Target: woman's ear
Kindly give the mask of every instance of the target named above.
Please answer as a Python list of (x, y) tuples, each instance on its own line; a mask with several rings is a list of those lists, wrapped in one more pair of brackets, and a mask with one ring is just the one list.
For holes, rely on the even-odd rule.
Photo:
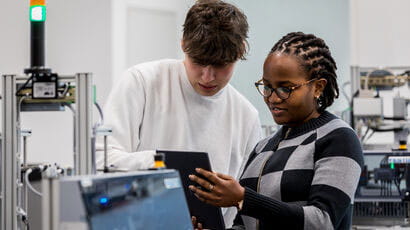
[(315, 98), (317, 98), (321, 96), (326, 86), (327, 82), (328, 81), (324, 78), (319, 78), (319, 79), (315, 81), (315, 95), (314, 93)]

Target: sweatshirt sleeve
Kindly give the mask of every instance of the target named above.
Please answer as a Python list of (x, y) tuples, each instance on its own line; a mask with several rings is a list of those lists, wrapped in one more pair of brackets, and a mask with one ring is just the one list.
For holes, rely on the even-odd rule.
[[(145, 169), (153, 166), (153, 157), (155, 150), (135, 152), (140, 142), (139, 133), (140, 126), (143, 120), (145, 103), (145, 92), (144, 83), (139, 72), (130, 70), (125, 72), (114, 86), (104, 106), (105, 126), (112, 128), (112, 136), (108, 136), (107, 141), (108, 144), (107, 149), (108, 155), (107, 160), (108, 166), (113, 165), (116, 169), (128, 170)], [(96, 147), (96, 160), (98, 169), (103, 168), (104, 160), (104, 145), (102, 138), (99, 138)]]
[(249, 157), (255, 147), (260, 140), (261, 140), (262, 136), (261, 124), (258, 115), (256, 115), (253, 124), (251, 131), (248, 137), (246, 145), (244, 150), (242, 159), (243, 159), (239, 170), (238, 173), (235, 178), (239, 179), (239, 178), (241, 174), (244, 170), (245, 166), (247, 163), (249, 159)]
[(354, 195), (360, 175), (363, 163), (363, 159), (361, 147), (357, 137), (351, 129), (347, 128), (341, 128), (333, 131), (324, 137), (316, 141), (316, 146), (314, 163), (314, 174), (309, 193), (307, 204), (303, 205), (293, 204), (280, 201), (257, 193), (251, 189), (245, 187), (245, 195), (241, 214), (253, 217), (264, 221), (268, 223), (280, 223), (285, 224), (291, 229), (333, 229), (338, 227), (343, 218), (353, 201)]

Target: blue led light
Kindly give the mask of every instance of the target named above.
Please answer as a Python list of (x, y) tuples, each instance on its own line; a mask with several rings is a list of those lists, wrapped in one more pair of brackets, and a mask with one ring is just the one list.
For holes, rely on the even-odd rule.
[(109, 200), (107, 197), (101, 197), (99, 200), (100, 204), (103, 205), (107, 204)]
[(125, 184), (125, 189), (128, 190), (130, 189), (131, 185), (129, 184)]

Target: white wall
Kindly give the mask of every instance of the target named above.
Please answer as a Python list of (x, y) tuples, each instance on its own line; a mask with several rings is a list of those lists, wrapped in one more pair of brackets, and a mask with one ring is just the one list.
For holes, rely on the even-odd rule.
[[(173, 54), (167, 53), (172, 58), (177, 58), (183, 56), (179, 50), (179, 39), (182, 27), (176, 25), (182, 25), (185, 13), (192, 1), (188, 0), (153, 0), (149, 1), (135, 0), (81, 0), (59, 1), (47, 1), (46, 42), (46, 66), (52, 68), (53, 72), (66, 75), (81, 72), (93, 72), (93, 82), (97, 87), (97, 100), (103, 105), (113, 83), (127, 66), (127, 57), (130, 53), (126, 43), (128, 32), (127, 25), (138, 25), (138, 22), (128, 23), (127, 18), (127, 9), (138, 9), (163, 10), (175, 13), (175, 25), (173, 41), (172, 48)], [(33, 134), (28, 140), (28, 162), (36, 162), (58, 163), (64, 166), (73, 166), (73, 120), (71, 111), (65, 112), (34, 112), (22, 114), (22, 127), (32, 129)], [(5, 0), (0, 9), (0, 27), (2, 31), (0, 41), (0, 74), (8, 74), (13, 73), (22, 74), (24, 68), (29, 67), (29, 22), (28, 15), (29, 1)], [(151, 31), (160, 31), (162, 25), (157, 23), (154, 27), (150, 21), (144, 21), (144, 28), (135, 28), (142, 35)], [(147, 44), (144, 55), (156, 48), (154, 44)], [(152, 52), (150, 58), (160, 58), (158, 53)], [(94, 119), (97, 120), (98, 114), (94, 109)], [(171, 46), (168, 42), (166, 47)]]
[[(350, 0), (351, 34), (351, 64), (356, 66), (381, 68), (410, 66), (410, 16), (409, 12), (410, 6), (410, 1), (406, 0)], [(391, 91), (381, 92), (384, 102), (383, 108), (385, 116), (392, 116), (392, 97), (398, 92), (405, 97), (410, 98), (410, 92), (407, 86)], [(367, 143), (372, 144), (392, 144), (394, 139), (393, 132), (386, 133), (375, 133)], [(398, 74), (398, 71), (393, 74)]]
[[(194, 0), (152, 0), (148, 1), (144, 0), (111, 0), (112, 20), (112, 41), (111, 48), (113, 56), (112, 63), (113, 68), (112, 75), (112, 82), (117, 77), (121, 75), (125, 69), (140, 62), (163, 58), (182, 58), (183, 54), (180, 48), (180, 40), (182, 37), (182, 26), (188, 9), (193, 4)], [(141, 21), (128, 22), (129, 18), (140, 19), (141, 15), (135, 15), (137, 11), (151, 18), (146, 18)], [(131, 44), (130, 38), (135, 38), (135, 44)], [(174, 25), (165, 19), (171, 19)]]
[[(257, 93), (253, 83), (261, 78), (263, 62), (273, 45), (283, 36), (290, 32), (301, 31), (307, 33), (312, 33), (324, 39), (330, 48), (331, 52), (337, 63), (338, 69), (337, 73), (339, 86), (349, 78), (350, 53), (349, 48), (349, 1), (314, 0), (313, 1), (297, 0), (235, 0), (234, 3), (244, 11), (248, 18), (250, 29), (249, 39), (250, 51), (246, 61), (239, 63), (233, 81), (234, 86), (242, 92), (256, 107), (259, 110), (262, 124), (269, 125), (275, 124), (272, 117), (263, 101), (262, 97)], [(347, 108), (347, 101), (341, 96), (330, 109), (337, 111)]]
[[(80, 72), (92, 72), (94, 76), (94, 82), (97, 86), (100, 93), (96, 93), (99, 100), (103, 100), (111, 85), (106, 83), (110, 77), (111, 68), (110, 64), (111, 60), (110, 50), (106, 44), (110, 44), (110, 1), (86, 0), (88, 1), (72, 0), (70, 1), (48, 1), (47, 6), (46, 37), (46, 66), (59, 74), (74, 74)], [(28, 140), (28, 161), (33, 162), (57, 162), (64, 166), (72, 165), (73, 139), (73, 121), (71, 111), (65, 112), (39, 112), (22, 114), (22, 127), (32, 129), (33, 134)], [(29, 67), (29, 19), (28, 15), (29, 1), (22, 1), (6, 0), (0, 9), (0, 26), (3, 35), (0, 44), (0, 74), (6, 74), (13, 73), (22, 74), (24, 68)]]
[(355, 65), (366, 66), (410, 66), (410, 16), (409, 12), (410, 6), (410, 1), (406, 0), (351, 0), (351, 38), (352, 42), (351, 51), (351, 63)]
[(21, 73), (23, 69), (29, 65), (29, 39), (27, 35), (29, 29), (27, 12), (28, 2), (23, 1), (5, 0), (5, 3), (2, 2), (2, 7), (0, 7), (0, 27), (2, 31), (0, 41), (0, 73)]

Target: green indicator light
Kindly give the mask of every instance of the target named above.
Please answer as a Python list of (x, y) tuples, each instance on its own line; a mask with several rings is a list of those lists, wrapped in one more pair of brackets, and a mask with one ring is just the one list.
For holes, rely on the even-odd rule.
[(395, 168), (393, 161), (391, 164), (390, 162), (390, 168), (393, 169)]
[(30, 6), (30, 21), (45, 21), (46, 19), (46, 7), (41, 5)]

